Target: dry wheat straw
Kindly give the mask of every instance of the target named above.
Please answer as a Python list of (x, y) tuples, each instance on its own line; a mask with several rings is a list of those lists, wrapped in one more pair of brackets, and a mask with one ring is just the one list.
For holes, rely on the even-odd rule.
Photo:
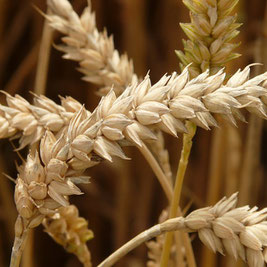
[(119, 259), (144, 242), (149, 240), (166, 232), (181, 230), (191, 232), (197, 232), (200, 239), (204, 244), (214, 252), (218, 252), (223, 255), (227, 254), (237, 259), (239, 258), (246, 262), (251, 267), (263, 267), (267, 262), (267, 208), (258, 211), (257, 207), (251, 208), (247, 206), (236, 208), (237, 202), (237, 192), (228, 198), (225, 197), (214, 206), (200, 209), (194, 211), (184, 218), (180, 217), (170, 219), (143, 232), (131, 240), (98, 265), (98, 267), (106, 267), (113, 266)]
[(95, 15), (92, 13), (90, 1), (88, 7), (84, 9), (83, 13), (80, 17), (76, 14), (69, 2), (66, 0), (48, 0), (47, 3), (53, 13), (46, 16), (53, 28), (65, 35), (62, 39), (64, 45), (56, 45), (57, 48), (65, 53), (63, 57), (67, 59), (78, 61), (80, 65), (79, 70), (85, 75), (83, 79), (101, 86), (104, 86), (98, 91), (102, 95), (107, 94), (111, 86), (114, 86), (114, 92), (118, 95), (120, 95), (128, 85), (137, 81), (137, 77), (134, 73), (132, 61), (129, 61), (126, 54), (120, 56), (118, 52), (114, 47), (113, 37), (108, 37), (106, 30), (99, 32), (96, 27)]

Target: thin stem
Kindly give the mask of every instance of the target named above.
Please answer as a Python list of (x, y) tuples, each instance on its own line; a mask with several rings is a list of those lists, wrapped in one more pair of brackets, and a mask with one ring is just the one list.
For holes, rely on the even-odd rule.
[[(142, 143), (142, 147), (139, 147), (140, 152), (142, 153), (151, 167), (159, 181), (169, 201), (170, 204), (173, 199), (173, 190), (171, 187), (168, 179), (163, 172), (158, 163), (150, 151), (144, 143)], [(189, 267), (194, 267), (196, 266), (192, 247), (189, 243), (190, 243), (189, 237), (187, 233), (182, 240), (187, 244), (184, 244), (186, 249), (186, 257), (189, 264)], [(196, 127), (193, 123), (189, 122), (187, 126), (189, 131), (187, 135), (191, 141), (196, 131)], [(192, 142), (191, 143), (190, 149), (187, 145), (185, 149), (183, 149), (185, 155), (188, 147), (189, 149), (188, 154), (189, 155), (184, 157), (184, 161), (183, 162), (188, 162), (188, 158), (191, 150)], [(187, 163), (186, 163), (185, 167), (182, 163), (180, 164), (179, 162), (179, 168), (181, 173), (182, 164), (184, 167), (184, 171), (183, 176), (180, 172), (179, 177), (184, 176), (185, 171), (187, 166)], [(179, 204), (179, 200), (177, 206), (175, 210), (176, 212), (174, 216), (172, 218), (177, 216), (177, 212)], [(180, 247), (178, 242), (177, 247), (178, 250)], [(179, 217), (181, 214), (181, 212), (178, 212)], [(179, 195), (181, 193), (181, 189), (180, 187), (180, 191)], [(185, 139), (184, 142), (185, 144)], [(183, 151), (182, 154), (183, 156)]]
[[(192, 138), (194, 137), (196, 130), (196, 125), (191, 122), (187, 122), (187, 125), (188, 133), (183, 135), (183, 146), (177, 172), (175, 183), (174, 192), (173, 198), (171, 202), (170, 213), (169, 218), (173, 218), (177, 215), (177, 211), (179, 206), (180, 199), (182, 187), (185, 174), (192, 145)], [(170, 255), (170, 251), (173, 239), (173, 232), (166, 233), (161, 260), (161, 267), (165, 267), (168, 266), (169, 257)], [(191, 258), (190, 262), (195, 262), (193, 261), (191, 256)], [(194, 263), (192, 266), (196, 266)]]
[(141, 244), (157, 236), (169, 231), (173, 231), (185, 229), (185, 227), (183, 221), (183, 217), (178, 217), (176, 218), (167, 220), (161, 224), (158, 224), (141, 233), (129, 241), (120, 248), (117, 250), (101, 263), (96, 267), (109, 267), (114, 265), (117, 261)]
[(14, 242), (12, 250), (11, 258), (10, 267), (19, 267), (23, 250), (25, 246), (28, 235), (28, 228), (25, 228), (21, 236), (16, 236)]
[(21, 266), (24, 267), (31, 267), (35, 266), (34, 259), (34, 229), (29, 229), (27, 236), (27, 245), (23, 251), (23, 256), (21, 262)]
[[(51, 45), (52, 36), (53, 30), (50, 28), (48, 20), (45, 20), (44, 23), (42, 37), (39, 53), (38, 62), (35, 81), (34, 92), (39, 95), (44, 94), (46, 85), (48, 69), (50, 55)], [(48, 8), (47, 13), (48, 15), (50, 12)]]
[(142, 146), (138, 146), (138, 147), (140, 151), (143, 155), (151, 167), (162, 187), (169, 202), (171, 203), (172, 198), (173, 194), (173, 190), (170, 183), (169, 182), (168, 178), (165, 175), (159, 165), (150, 151), (144, 143), (142, 143)]
[[(225, 128), (223, 124), (221, 124), (223, 127), (214, 129), (211, 142), (210, 161), (209, 166), (210, 164), (209, 171), (206, 198), (206, 204), (209, 205), (212, 203), (214, 203), (220, 199), (220, 192), (222, 188), (222, 177), (224, 162), (225, 158), (224, 158), (226, 146), (225, 148)], [(216, 255), (215, 255), (209, 250), (204, 246), (202, 250), (201, 266), (215, 266), (217, 261)], [(216, 118), (220, 125), (220, 117)]]
[(176, 262), (177, 266), (181, 267), (185, 267), (186, 265), (185, 261), (184, 260), (184, 251), (182, 250), (183, 246), (183, 242), (182, 237), (183, 239), (183, 233), (182, 233), (178, 231), (176, 231), (174, 236), (175, 240), (176, 248)]
[(194, 254), (192, 246), (191, 240), (188, 233), (183, 232), (182, 234), (181, 232), (182, 238), (182, 240), (184, 245), (186, 257), (187, 263), (189, 267), (196, 267), (196, 263)]
[(20, 64), (15, 71), (12, 76), (9, 80), (7, 84), (5, 85), (4, 90), (5, 91), (11, 94), (13, 94), (17, 92), (24, 80), (29, 74), (35, 66), (38, 52), (38, 49), (39, 43), (36, 43), (32, 48), (30, 52), (28, 53)]

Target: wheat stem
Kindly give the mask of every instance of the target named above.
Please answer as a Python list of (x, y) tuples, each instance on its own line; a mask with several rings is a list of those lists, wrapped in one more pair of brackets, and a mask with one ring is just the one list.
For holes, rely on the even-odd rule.
[(140, 151), (143, 155), (152, 169), (157, 178), (160, 183), (169, 202), (171, 202), (173, 194), (173, 191), (168, 179), (163, 172), (158, 163), (154, 157), (151, 152), (144, 143), (143, 141), (141, 146), (137, 146)]
[[(174, 190), (174, 194), (171, 202), (170, 213), (169, 218), (174, 218), (177, 214), (177, 208), (178, 210), (180, 200), (182, 187), (185, 174), (192, 145), (192, 138), (194, 137), (196, 130), (196, 126), (195, 124), (191, 122), (187, 122), (186, 127), (187, 125), (188, 133), (183, 135), (183, 146), (179, 163), (175, 182)], [(168, 262), (173, 238), (173, 232), (168, 232), (166, 235), (164, 243), (161, 261), (161, 266), (164, 267), (164, 266), (168, 266)], [(194, 262), (191, 255), (191, 257), (190, 262)], [(196, 264), (192, 265), (193, 266)]]
[[(51, 46), (52, 36), (53, 31), (49, 25), (49, 23), (46, 19), (44, 22), (42, 37), (39, 52), (38, 61), (35, 80), (34, 91), (37, 95), (43, 95), (45, 94), (45, 90), (47, 79), (48, 68), (50, 55)], [(48, 7), (47, 14), (51, 13)]]
[[(169, 230), (173, 230), (173, 224), (168, 222), (171, 221), (169, 220), (168, 220), (161, 224), (158, 224), (141, 233), (122, 246), (122, 247), (117, 250), (101, 263), (96, 267), (108, 267), (112, 266), (120, 259), (128, 253), (137, 247), (141, 244), (159, 235), (164, 233)], [(176, 226), (176, 230), (185, 228), (184, 227), (183, 220), (182, 216), (177, 218), (171, 220), (173, 221)]]
[(189, 267), (194, 267), (198, 266), (196, 264), (194, 253), (192, 246), (191, 240), (188, 233), (182, 233), (182, 238), (185, 251), (186, 260)]
[(28, 228), (25, 228), (21, 236), (16, 236), (14, 242), (12, 249), (11, 259), (10, 266), (11, 267), (19, 267), (21, 259), (22, 253), (24, 249), (27, 240), (28, 234)]
[[(35, 234), (34, 229), (29, 229), (27, 236), (27, 245), (23, 250), (23, 256), (21, 262), (21, 267), (33, 267), (35, 266), (34, 259), (34, 247), (35, 249), (34, 240), (34, 236)], [(26, 241), (25, 242), (26, 244)]]

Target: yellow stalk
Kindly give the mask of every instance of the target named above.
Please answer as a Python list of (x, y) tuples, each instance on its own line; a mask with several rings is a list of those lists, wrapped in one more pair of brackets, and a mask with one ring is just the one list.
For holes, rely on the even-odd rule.
[(163, 172), (158, 163), (150, 151), (144, 143), (143, 142), (141, 147), (138, 147), (140, 151), (143, 155), (147, 161), (158, 179), (158, 180), (160, 183), (169, 202), (171, 202), (173, 194), (173, 191), (168, 179)]
[[(35, 80), (34, 91), (37, 95), (45, 94), (45, 89), (46, 85), (47, 77), (49, 62), (51, 46), (52, 36), (53, 30), (50, 28), (48, 20), (45, 20), (44, 23), (42, 35), (42, 38), (40, 46), (39, 55), (36, 74)], [(46, 13), (49, 14), (49, 8)]]
[[(173, 218), (176, 217), (179, 205), (181, 194), (182, 187), (186, 170), (188, 164), (188, 160), (190, 155), (192, 144), (192, 140), (196, 132), (196, 125), (191, 122), (188, 121), (186, 124), (188, 131), (188, 133), (183, 135), (183, 146), (179, 163), (175, 182), (174, 191), (173, 197), (171, 202), (170, 213), (169, 218)], [(168, 266), (169, 257), (173, 239), (173, 232), (168, 232), (165, 237), (165, 239), (163, 249), (160, 267), (164, 267)], [(193, 255), (191, 255), (190, 263), (194, 264), (190, 266), (195, 266), (194, 260), (193, 259)]]

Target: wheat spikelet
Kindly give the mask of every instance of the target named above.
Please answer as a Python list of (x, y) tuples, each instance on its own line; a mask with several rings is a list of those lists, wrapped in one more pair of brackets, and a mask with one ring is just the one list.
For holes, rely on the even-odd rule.
[(237, 29), (242, 24), (236, 23), (237, 15), (230, 15), (232, 11), (237, 4), (238, 0), (191, 0), (183, 0), (184, 3), (190, 11), (191, 23), (180, 23), (181, 26), (186, 35), (188, 36), (189, 40), (183, 41), (184, 45), (184, 52), (180, 51), (175, 51), (181, 61), (180, 65), (182, 69), (190, 63), (193, 63), (190, 67), (190, 72), (193, 78), (206, 70), (209, 68), (212, 74), (216, 73), (227, 62), (241, 55), (232, 51), (240, 44), (234, 44), (229, 42), (238, 35), (239, 31)]
[(20, 137), (20, 145), (19, 149), (23, 148), (40, 140), (46, 129), (59, 134), (68, 124), (74, 113), (78, 111), (83, 106), (71, 97), (61, 98), (61, 105), (57, 105), (56, 103), (44, 96), (34, 96), (34, 104), (32, 105), (25, 99), (18, 95), (12, 96), (4, 92), (6, 95), (7, 106), (0, 105), (0, 120), (1, 124), (0, 131), (0, 138), (15, 138)]
[(93, 232), (88, 229), (88, 222), (83, 218), (79, 216), (78, 209), (73, 204), (65, 207), (61, 207), (54, 205), (54, 211), (50, 210), (50, 212), (45, 214), (41, 214), (35, 210), (35, 214), (30, 218), (26, 218), (19, 215), (15, 224), (15, 241), (12, 250), (11, 266), (18, 266), (21, 255), (26, 243), (29, 229), (36, 227), (42, 222), (46, 232), (58, 243), (64, 247), (67, 252), (75, 254), (83, 265), (87, 267), (91, 267), (91, 255), (86, 244), (87, 241), (93, 238)]
[[(35, 156), (29, 155), (25, 164), (19, 168), (19, 174), (16, 181), (15, 194), (15, 202), (19, 215), (24, 219), (29, 221), (28, 228), (33, 228), (37, 226), (41, 223), (45, 216), (54, 214), (57, 209), (62, 206), (69, 206), (68, 197), (70, 195), (77, 195), (82, 194), (79, 188), (72, 183), (70, 178), (65, 180), (65, 178), (68, 167), (65, 161), (67, 158), (66, 152), (68, 152), (65, 147), (61, 147), (62, 142), (60, 143), (57, 142), (54, 146), (54, 150), (52, 153), (53, 157), (44, 167), (41, 162), (38, 154), (36, 151)], [(55, 137), (46, 133), (46, 140), (50, 138), (49, 143), (56, 142)]]
[(93, 238), (93, 232), (88, 229), (88, 222), (83, 218), (79, 216), (78, 208), (73, 205), (68, 206), (59, 208), (55, 214), (50, 217), (48, 216), (44, 219), (43, 224), (47, 233), (58, 243), (64, 247), (67, 252), (75, 254), (79, 258), (80, 262), (84, 264), (84, 266), (88, 267), (92, 266), (91, 261), (91, 256), (86, 244), (87, 241)]
[(263, 253), (267, 245), (267, 208), (257, 211), (257, 207), (251, 208), (251, 209), (247, 206), (236, 208), (237, 200), (237, 194), (233, 194), (230, 198), (224, 198), (214, 206), (194, 211), (185, 218), (185, 224), (189, 231), (193, 231), (197, 230), (200, 239), (205, 245), (215, 252), (217, 251), (224, 255), (226, 253), (234, 257), (235, 259), (240, 258), (244, 261), (248, 262), (249, 267), (264, 266), (266, 262)]
[(123, 256), (142, 243), (166, 232), (180, 230), (191, 232), (197, 232), (200, 239), (206, 246), (215, 252), (232, 256), (236, 259), (240, 258), (244, 261), (251, 267), (261, 267), (266, 266), (267, 226), (267, 208), (258, 211), (257, 207), (251, 208), (247, 206), (236, 208), (238, 199), (236, 193), (228, 198), (225, 197), (213, 206), (200, 209), (194, 211), (184, 218), (180, 217), (170, 219), (160, 224), (156, 225), (140, 234), (120, 248), (99, 265), (98, 267), (107, 267), (111, 266)]
[(53, 28), (65, 35), (62, 39), (64, 45), (55, 46), (60, 50), (65, 53), (63, 57), (67, 59), (78, 61), (80, 65), (79, 70), (85, 75), (82, 79), (104, 87), (99, 90), (99, 94), (104, 95), (109, 91), (111, 86), (114, 86), (114, 92), (118, 95), (120, 95), (128, 85), (137, 81), (137, 77), (134, 73), (132, 61), (129, 61), (127, 55), (120, 56), (118, 52), (114, 47), (113, 38), (108, 36), (106, 31), (102, 32), (99, 32), (96, 27), (95, 15), (92, 12), (90, 2), (88, 7), (84, 9), (83, 13), (80, 17), (76, 14), (69, 2), (66, 0), (48, 0), (47, 3), (51, 10), (52, 14), (46, 16)]

